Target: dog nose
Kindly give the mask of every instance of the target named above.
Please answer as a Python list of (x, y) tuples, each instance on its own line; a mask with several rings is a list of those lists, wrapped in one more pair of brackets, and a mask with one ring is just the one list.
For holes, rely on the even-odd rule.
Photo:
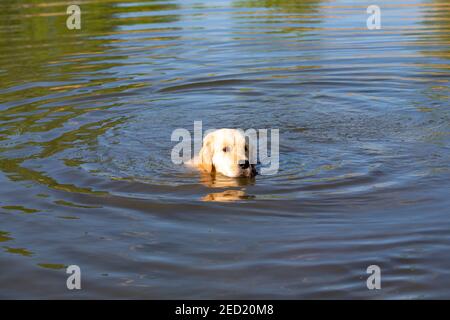
[(243, 169), (247, 169), (249, 166), (249, 161), (247, 160), (243, 161), (245, 160), (241, 160), (239, 163), (240, 168)]

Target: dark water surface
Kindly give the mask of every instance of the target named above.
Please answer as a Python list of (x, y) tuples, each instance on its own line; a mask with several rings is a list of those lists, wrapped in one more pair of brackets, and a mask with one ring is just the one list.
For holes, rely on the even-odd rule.
[[(198, 0), (169, 1), (81, 0), (82, 30), (67, 30), (65, 1), (0, 1), (0, 293), (3, 298), (450, 298), (450, 105), (449, 101), (450, 9), (449, 1), (274, 1), (254, 0), (214, 1)], [(278, 128), (280, 132), (280, 170), (276, 176), (258, 176), (254, 181), (206, 178), (170, 162), (171, 132), (178, 127), (192, 131), (194, 120), (203, 120), (203, 128)], [(82, 271), (82, 291), (67, 291), (65, 266), (78, 264)], [(382, 269), (382, 290), (371, 291), (366, 288), (366, 268), (374, 263)], [(382, 30), (368, 30), (366, 7), (377, 3), (382, 9)]]

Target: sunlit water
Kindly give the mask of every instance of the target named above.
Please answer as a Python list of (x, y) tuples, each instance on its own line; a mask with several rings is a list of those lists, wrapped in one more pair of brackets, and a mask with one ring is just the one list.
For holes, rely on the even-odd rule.
[[(65, 2), (2, 0), (0, 7), (0, 298), (439, 298), (450, 297), (450, 121), (449, 87), (450, 27), (450, 4), (446, 1), (376, 1), (382, 10), (381, 30), (366, 29), (367, 7), (374, 1), (273, 1), (253, 0), (231, 1), (161, 1), (81, 0), (82, 30), (67, 30)], [(280, 168), (277, 175), (259, 176), (250, 181), (206, 177), (171, 162), (171, 132), (178, 127), (192, 131), (195, 120), (202, 120), (204, 129), (227, 127), (280, 129)], [(82, 271), (82, 291), (67, 291), (65, 267), (78, 264)], [(366, 268), (374, 263), (382, 269), (382, 290), (368, 290)]]

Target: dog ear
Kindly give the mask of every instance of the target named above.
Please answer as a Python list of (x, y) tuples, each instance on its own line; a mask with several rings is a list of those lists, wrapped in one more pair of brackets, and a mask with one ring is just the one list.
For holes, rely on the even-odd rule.
[(203, 141), (203, 145), (199, 153), (199, 165), (201, 169), (209, 173), (213, 171), (213, 165), (212, 161), (213, 155), (213, 134), (211, 133), (207, 135), (206, 135)]

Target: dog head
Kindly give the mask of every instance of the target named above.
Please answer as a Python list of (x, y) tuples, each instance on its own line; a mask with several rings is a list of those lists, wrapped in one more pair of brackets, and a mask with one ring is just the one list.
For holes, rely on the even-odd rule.
[(207, 172), (211, 172), (215, 171), (229, 177), (252, 177), (256, 175), (256, 170), (254, 164), (249, 163), (249, 147), (246, 141), (245, 136), (240, 130), (232, 129), (220, 129), (206, 135), (203, 141), (203, 145), (200, 151), (199, 158), (199, 164), (202, 169)]

